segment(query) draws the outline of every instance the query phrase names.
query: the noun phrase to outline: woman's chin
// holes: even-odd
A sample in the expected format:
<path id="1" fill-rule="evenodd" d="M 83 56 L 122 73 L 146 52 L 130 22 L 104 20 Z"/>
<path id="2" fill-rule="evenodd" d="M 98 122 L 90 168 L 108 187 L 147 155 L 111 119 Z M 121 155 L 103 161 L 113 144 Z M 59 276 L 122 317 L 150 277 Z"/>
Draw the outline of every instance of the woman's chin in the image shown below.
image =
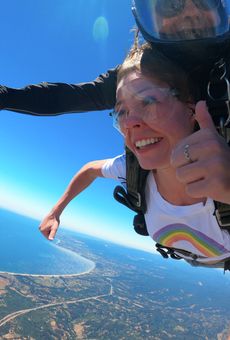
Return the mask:
<path id="1" fill-rule="evenodd" d="M 153 163 L 148 161 L 138 160 L 139 163 L 142 169 L 147 170 L 151 170 L 156 169 L 156 164 Z"/>
<path id="2" fill-rule="evenodd" d="M 163 168 L 167 165 L 168 167 L 169 163 L 168 160 L 164 159 L 160 159 L 160 156 L 159 158 L 154 160 L 153 158 L 151 159 L 143 157 L 140 157 L 140 155 L 136 155 L 139 163 L 142 169 L 147 170 L 155 170 Z"/>

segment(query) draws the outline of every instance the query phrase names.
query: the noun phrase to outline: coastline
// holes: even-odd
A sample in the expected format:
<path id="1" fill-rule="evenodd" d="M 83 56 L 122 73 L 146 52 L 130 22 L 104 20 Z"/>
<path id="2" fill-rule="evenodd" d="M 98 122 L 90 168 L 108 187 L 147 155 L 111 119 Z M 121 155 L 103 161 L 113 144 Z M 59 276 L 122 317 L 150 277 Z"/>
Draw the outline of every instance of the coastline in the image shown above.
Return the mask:
<path id="1" fill-rule="evenodd" d="M 84 262 L 90 263 L 90 268 L 79 273 L 67 274 L 37 274 L 25 273 L 21 273 L 6 271 L 1 271 L 0 269 L 0 275 L 3 274 L 11 275 L 16 276 L 35 277 L 54 278 L 61 278 L 75 277 L 88 274 L 95 269 L 96 265 L 96 263 L 78 254 L 74 251 L 70 249 L 63 247 L 65 246 L 59 245 L 61 242 L 60 238 L 59 240 L 58 238 L 55 243 L 52 244 L 53 247 L 58 248 L 59 248 L 60 251 L 63 251 L 68 254 L 74 256 L 79 257 L 84 260 Z"/>
<path id="2" fill-rule="evenodd" d="M 38 274 L 20 273 L 10 272 L 4 271 L 0 271 L 0 275 L 3 274 L 11 275 L 16 276 L 36 277 L 50 277 L 48 278 L 54 277 L 58 278 L 59 277 L 74 277 L 88 274 L 95 269 L 96 265 L 94 262 L 93 265 L 89 270 L 80 273 L 70 274 Z"/>

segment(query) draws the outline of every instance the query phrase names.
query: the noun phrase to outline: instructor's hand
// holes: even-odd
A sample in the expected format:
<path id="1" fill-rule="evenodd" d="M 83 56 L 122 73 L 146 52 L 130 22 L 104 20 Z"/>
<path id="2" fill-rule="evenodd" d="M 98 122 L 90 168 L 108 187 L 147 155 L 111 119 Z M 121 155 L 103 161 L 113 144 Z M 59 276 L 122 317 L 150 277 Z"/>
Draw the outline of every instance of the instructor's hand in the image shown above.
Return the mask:
<path id="1" fill-rule="evenodd" d="M 171 158 L 171 165 L 176 168 L 176 174 L 179 181 L 185 184 L 188 195 L 194 198 L 209 197 L 217 201 L 230 204 L 230 148 L 224 138 L 220 136 L 217 132 L 211 117 L 207 109 L 205 102 L 201 101 L 197 103 L 195 111 L 195 118 L 200 127 L 200 130 L 185 138 L 177 144 L 172 153 Z"/>

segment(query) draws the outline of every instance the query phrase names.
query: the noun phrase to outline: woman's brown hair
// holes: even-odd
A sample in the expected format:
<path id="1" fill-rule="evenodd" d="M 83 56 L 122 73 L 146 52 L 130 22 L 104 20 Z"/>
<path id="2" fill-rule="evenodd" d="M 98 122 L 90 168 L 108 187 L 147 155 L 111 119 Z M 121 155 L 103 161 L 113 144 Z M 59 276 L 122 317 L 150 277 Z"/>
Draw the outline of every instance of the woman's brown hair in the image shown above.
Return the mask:
<path id="1" fill-rule="evenodd" d="M 192 99 L 193 97 L 191 89 L 191 82 L 188 78 L 187 74 L 177 65 L 173 63 L 150 44 L 146 43 L 140 46 L 138 44 L 136 40 L 133 46 L 119 69 L 117 79 L 117 83 L 124 77 L 130 73 L 134 71 L 138 71 L 145 77 L 152 81 L 156 80 L 167 84 L 170 88 L 175 89 L 178 94 L 178 99 L 183 102 L 193 101 Z"/>

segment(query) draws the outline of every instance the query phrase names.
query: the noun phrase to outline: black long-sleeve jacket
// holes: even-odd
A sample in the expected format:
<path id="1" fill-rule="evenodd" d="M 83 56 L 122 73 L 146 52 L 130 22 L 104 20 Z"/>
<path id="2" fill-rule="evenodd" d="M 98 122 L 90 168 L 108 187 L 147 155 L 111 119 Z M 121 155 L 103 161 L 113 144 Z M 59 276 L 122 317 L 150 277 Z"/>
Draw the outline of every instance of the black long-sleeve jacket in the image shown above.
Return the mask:
<path id="1" fill-rule="evenodd" d="M 59 83 L 42 83 L 34 85 L 29 85 L 23 88 L 17 89 L 4 86 L 0 86 L 0 109 L 10 110 L 27 114 L 38 115 L 56 115 L 66 113 L 92 111 L 110 109 L 115 106 L 116 92 L 116 80 L 118 67 L 108 71 L 91 82 L 75 84 Z"/>

